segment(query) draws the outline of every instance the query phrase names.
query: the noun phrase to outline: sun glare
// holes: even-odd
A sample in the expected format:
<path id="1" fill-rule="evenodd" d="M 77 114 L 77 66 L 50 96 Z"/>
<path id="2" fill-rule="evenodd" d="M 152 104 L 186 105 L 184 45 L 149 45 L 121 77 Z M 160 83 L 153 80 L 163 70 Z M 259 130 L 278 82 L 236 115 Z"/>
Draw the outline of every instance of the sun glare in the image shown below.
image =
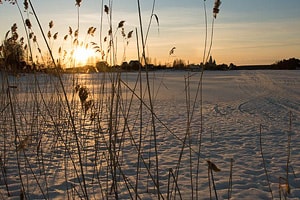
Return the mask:
<path id="1" fill-rule="evenodd" d="M 91 49 L 87 49 L 83 47 L 81 47 L 77 48 L 74 52 L 74 59 L 75 59 L 77 64 L 84 65 L 89 64 L 90 60 L 91 62 L 90 58 L 91 60 L 95 55 L 94 51 Z"/>

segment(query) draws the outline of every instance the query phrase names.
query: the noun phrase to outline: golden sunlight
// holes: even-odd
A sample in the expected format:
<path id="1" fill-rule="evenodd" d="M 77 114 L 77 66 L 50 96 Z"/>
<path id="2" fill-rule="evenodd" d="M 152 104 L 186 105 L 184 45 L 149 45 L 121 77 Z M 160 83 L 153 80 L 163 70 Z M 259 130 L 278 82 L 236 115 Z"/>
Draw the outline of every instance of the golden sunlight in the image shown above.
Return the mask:
<path id="1" fill-rule="evenodd" d="M 89 61 L 90 63 L 93 59 L 95 55 L 95 53 L 92 49 L 88 49 L 83 47 L 78 47 L 80 48 L 77 48 L 74 52 L 73 56 L 77 64 L 83 65 L 90 64 Z"/>

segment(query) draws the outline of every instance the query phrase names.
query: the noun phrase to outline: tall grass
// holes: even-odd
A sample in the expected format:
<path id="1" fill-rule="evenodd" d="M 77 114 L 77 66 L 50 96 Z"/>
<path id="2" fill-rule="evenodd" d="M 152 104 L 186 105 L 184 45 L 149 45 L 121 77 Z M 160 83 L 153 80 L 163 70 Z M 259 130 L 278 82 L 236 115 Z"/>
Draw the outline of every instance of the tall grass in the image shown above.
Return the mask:
<path id="1" fill-rule="evenodd" d="M 1 109 L 1 115 L 5 122 L 1 127 L 10 131 L 1 137 L 3 145 L 0 157 L 0 167 L 6 190 L 6 197 L 18 195 L 26 199 L 42 198 L 49 199 L 62 194 L 67 199 L 122 199 L 126 198 L 137 199 L 151 198 L 156 199 L 183 199 L 188 196 L 193 199 L 201 199 L 201 192 L 205 191 L 210 193 L 210 197 L 218 199 L 218 190 L 215 172 L 221 171 L 217 166 L 218 160 L 212 161 L 207 156 L 202 154 L 205 122 L 203 107 L 203 86 L 204 66 L 197 80 L 197 88 L 194 94 L 191 90 L 191 79 L 195 78 L 195 74 L 189 74 L 184 78 L 185 84 L 185 127 L 183 133 L 178 133 L 172 129 L 173 127 L 162 120 L 155 106 L 155 94 L 161 90 L 160 86 L 156 87 L 151 82 L 157 80 L 155 74 L 150 72 L 148 68 L 146 49 L 149 32 L 154 18 L 159 28 L 159 19 L 155 12 L 156 0 L 153 1 L 148 27 L 143 27 L 143 19 L 141 7 L 141 2 L 137 0 L 137 10 L 140 27 L 135 29 L 137 57 L 145 66 L 145 73 L 140 66 L 138 75 L 134 81 L 126 80 L 126 74 L 119 71 L 99 74 L 93 79 L 86 78 L 85 75 L 64 75 L 56 71 L 55 76 L 38 74 L 33 75 L 34 83 L 27 88 L 9 75 L 2 73 Z M 113 1 L 109 0 L 107 6 L 101 1 L 100 32 L 99 51 L 105 52 L 104 60 L 109 61 L 111 66 L 116 64 L 117 44 L 118 33 L 123 31 L 125 20 L 114 26 L 113 13 Z M 216 0 L 214 6 L 210 38 L 208 42 L 208 20 L 205 0 L 204 2 L 205 24 L 205 38 L 203 56 L 203 63 L 207 62 L 212 50 L 215 18 L 219 12 L 220 1 Z M 40 23 L 37 13 L 29 0 L 29 6 L 42 34 L 51 58 L 54 69 L 58 68 L 52 49 L 54 37 L 47 37 Z M 168 142 L 172 145 L 176 145 L 179 150 L 173 154 L 170 164 L 165 165 L 162 142 Z M 7 169 L 12 163 L 16 164 L 18 179 L 15 183 L 18 187 L 19 193 L 9 185 Z M 69 27 L 69 35 L 65 36 L 64 41 L 70 36 L 75 49 L 74 39 L 78 39 L 80 24 L 80 11 L 81 1 L 76 1 L 77 15 L 77 29 L 73 35 L 73 30 Z M 104 49 L 103 24 L 103 17 L 106 16 L 109 28 L 107 38 L 107 49 Z M 232 197 L 233 173 L 233 160 L 231 160 L 228 193 L 228 198 Z M 29 21 L 23 20 L 29 36 L 33 31 Z M 188 175 L 189 191 L 183 191 L 184 177 Z M 130 31 L 124 39 L 129 39 L 134 32 Z M 163 141 L 165 135 L 175 141 Z M 200 180 L 209 184 L 201 188 Z M 196 115 L 200 115 L 200 123 L 196 122 Z M 200 175 L 207 171 L 207 179 Z M 54 24 L 49 23 L 49 32 Z M 287 160 L 287 169 L 289 166 L 290 156 Z M 61 190 L 59 195 L 53 190 Z M 16 161 L 11 160 L 10 156 L 15 157 Z M 28 76 L 29 83 L 32 77 Z"/>
<path id="2" fill-rule="evenodd" d="M 26 120 L 32 119 L 32 130 L 30 134 L 19 135 L 17 120 L 18 116 L 15 110 L 21 110 L 23 102 L 19 102 L 17 93 L 13 102 L 12 87 L 7 74 L 7 86 L 2 86 L 8 90 L 8 103 L 13 121 L 15 151 L 17 158 L 19 180 L 21 184 L 20 197 L 30 199 L 32 194 L 29 188 L 31 184 L 21 166 L 25 165 L 34 178 L 33 182 L 37 184 L 43 198 L 49 198 L 49 178 L 46 174 L 48 170 L 49 158 L 59 157 L 59 150 L 63 148 L 63 157 L 56 159 L 64 161 L 60 165 L 64 170 L 64 177 L 67 190 L 67 195 L 69 199 L 76 197 L 91 199 L 86 175 L 88 171 L 89 151 L 94 151 L 93 169 L 97 174 L 98 185 L 101 189 L 102 196 L 107 198 L 111 196 L 118 200 L 120 193 L 120 181 L 125 185 L 130 197 L 140 198 L 139 189 L 140 177 L 145 175 L 149 177 L 158 199 L 165 198 L 161 189 L 162 182 L 161 177 L 161 168 L 159 158 L 157 127 L 162 125 L 181 142 L 181 149 L 175 171 L 169 170 L 176 193 L 181 196 L 179 180 L 179 171 L 184 150 L 188 146 L 190 161 L 190 172 L 193 173 L 192 153 L 196 153 L 192 148 L 190 127 L 195 109 L 196 101 L 190 107 L 190 94 L 188 81 L 186 86 L 187 112 L 188 113 L 185 138 L 181 139 L 166 126 L 155 113 L 154 104 L 154 88 L 151 88 L 150 77 L 145 49 L 152 20 L 154 17 L 159 26 L 158 16 L 154 13 L 155 5 L 154 0 L 146 34 L 144 30 L 140 1 L 137 1 L 140 30 L 142 58 L 146 68 L 145 76 L 146 86 L 142 85 L 142 73 L 141 69 L 136 83 L 139 83 L 139 89 L 129 86 L 122 80 L 120 72 L 108 75 L 104 74 L 103 81 L 93 94 L 84 83 L 76 83 L 76 76 L 71 77 L 71 81 L 66 79 L 59 73 L 56 61 L 53 54 L 53 43 L 57 36 L 57 32 L 52 36 L 53 21 L 49 22 L 49 30 L 46 36 L 33 5 L 30 0 L 27 5 L 33 14 L 48 50 L 52 64 L 56 72 L 56 77 L 51 77 L 50 82 L 54 86 L 54 90 L 44 92 L 38 76 L 34 76 L 34 90 L 30 99 L 25 100 L 25 104 L 33 104 L 31 116 L 24 115 Z M 135 183 L 129 181 L 124 172 L 123 164 L 125 141 L 128 136 L 136 149 L 138 162 Z M 109 1 L 108 6 L 103 6 L 108 19 L 109 29 L 109 42 L 106 59 L 110 61 L 111 66 L 116 64 L 116 32 L 123 27 L 123 23 L 119 24 L 113 35 L 113 1 Z M 139 138 L 134 135 L 135 124 L 130 125 L 128 120 L 134 99 L 138 99 L 140 103 L 139 114 Z M 37 173 L 33 171 L 33 166 L 27 154 L 30 143 L 36 148 L 37 162 L 41 176 L 37 179 Z M 27 19 L 22 21 L 28 33 L 28 38 L 33 40 L 41 55 L 41 51 L 37 39 L 33 34 L 31 22 Z M 79 33 L 81 1 L 76 1 L 78 18 L 77 29 L 74 33 L 75 41 Z M 50 132 L 54 138 L 50 138 L 46 133 L 39 133 L 47 123 L 52 128 L 43 131 Z M 146 145 L 144 131 L 149 134 L 148 138 L 150 147 L 149 152 L 142 145 Z M 124 95 L 129 91 L 131 96 L 130 100 L 124 99 Z M 144 119 L 144 112 L 150 113 L 150 119 Z M 90 135 L 94 131 L 93 141 L 94 145 L 92 149 Z M 95 100 L 91 97 L 98 93 L 102 95 Z M 149 122 L 150 126 L 145 130 L 144 126 Z M 19 152 L 23 153 L 22 162 Z M 40 120 L 47 122 L 46 124 L 41 124 Z M 193 179 L 191 174 L 191 186 L 193 183 Z M 148 162 L 145 160 L 148 152 Z M 93 115 L 89 120 L 88 114 Z M 137 47 L 139 52 L 139 45 L 137 41 Z M 54 94 L 46 96 L 49 92 Z M 146 167 L 146 172 L 141 171 Z M 36 143 L 32 142 L 35 137 Z M 69 29 L 71 35 L 73 30 Z M 134 195 L 131 193 L 134 188 Z M 105 178 L 103 184 L 103 174 Z M 194 193 L 192 187 L 192 197 Z M 172 196 L 168 192 L 167 196 Z M 154 148 L 154 152 L 150 151 Z"/>

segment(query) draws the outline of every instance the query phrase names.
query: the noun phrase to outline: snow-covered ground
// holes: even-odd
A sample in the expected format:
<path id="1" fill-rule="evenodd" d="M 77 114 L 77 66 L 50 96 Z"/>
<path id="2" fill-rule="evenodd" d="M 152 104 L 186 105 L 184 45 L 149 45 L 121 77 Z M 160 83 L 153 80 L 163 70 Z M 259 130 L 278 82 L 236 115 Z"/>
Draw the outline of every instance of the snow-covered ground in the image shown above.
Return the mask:
<path id="1" fill-rule="evenodd" d="M 214 200 L 217 193 L 218 199 L 273 199 L 280 199 L 279 190 L 285 191 L 286 178 L 291 191 L 287 199 L 300 199 L 300 71 L 208 71 L 204 73 L 203 88 L 202 127 L 201 122 L 200 95 L 197 91 L 200 74 L 189 72 L 150 72 L 149 81 L 153 115 L 148 95 L 145 73 L 142 78 L 143 102 L 141 107 L 140 94 L 140 82 L 135 83 L 138 73 L 123 73 L 120 87 L 116 86 L 112 97 L 111 82 L 117 75 L 89 74 L 75 75 L 75 81 L 89 90 L 88 100 L 93 100 L 93 106 L 84 112 L 77 93 L 73 93 L 73 75 L 66 75 L 62 78 L 66 89 L 70 112 L 57 77 L 38 75 L 35 81 L 33 74 L 17 77 L 9 77 L 9 91 L 3 75 L 1 80 L 0 121 L 0 169 L 0 199 L 19 199 L 23 193 L 27 199 L 83 199 L 86 193 L 90 199 L 128 199 L 137 197 L 139 199 L 158 199 L 158 196 L 165 199 L 210 199 L 210 194 Z M 214 163 L 221 171 L 208 175 L 208 160 Z M 140 157 L 137 151 L 140 147 Z M 288 172 L 287 163 L 289 151 Z"/>

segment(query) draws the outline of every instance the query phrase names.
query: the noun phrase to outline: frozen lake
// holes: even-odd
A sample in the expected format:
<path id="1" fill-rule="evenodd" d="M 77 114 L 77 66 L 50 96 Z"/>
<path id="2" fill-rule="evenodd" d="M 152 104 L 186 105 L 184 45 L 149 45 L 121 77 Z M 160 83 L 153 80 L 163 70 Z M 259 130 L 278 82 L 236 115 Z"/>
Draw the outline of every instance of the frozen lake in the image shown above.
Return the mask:
<path id="1" fill-rule="evenodd" d="M 138 73 L 124 73 L 119 77 L 115 74 L 82 74 L 62 76 L 66 97 L 57 77 L 39 74 L 14 77 L 10 76 L 7 82 L 5 74 L 1 75 L 0 126 L 0 169 L 0 199 L 19 199 L 21 194 L 30 199 L 87 199 L 128 199 L 132 198 L 143 199 L 211 199 L 217 195 L 219 199 L 272 199 L 284 198 L 285 184 L 290 187 L 289 199 L 300 199 L 300 71 L 285 71 L 259 70 L 257 71 L 205 71 L 203 78 L 203 102 L 201 118 L 201 101 L 198 86 L 200 73 L 168 71 L 149 72 L 150 93 L 147 87 L 146 77 L 143 73 L 140 83 Z M 87 92 L 87 99 L 83 102 L 73 88 L 77 85 Z M 208 175 L 207 159 L 213 162 L 221 171 Z"/>

